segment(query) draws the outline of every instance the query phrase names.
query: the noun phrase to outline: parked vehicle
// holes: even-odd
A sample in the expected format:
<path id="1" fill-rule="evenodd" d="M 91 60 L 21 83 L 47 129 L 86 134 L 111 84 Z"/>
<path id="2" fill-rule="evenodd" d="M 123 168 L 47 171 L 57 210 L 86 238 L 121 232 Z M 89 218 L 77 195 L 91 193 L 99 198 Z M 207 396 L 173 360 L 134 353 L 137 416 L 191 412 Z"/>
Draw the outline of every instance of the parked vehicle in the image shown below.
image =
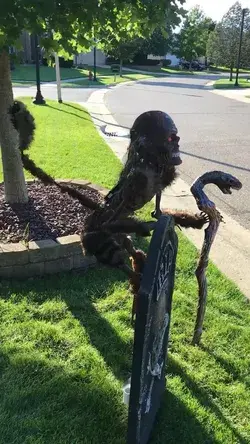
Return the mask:
<path id="1" fill-rule="evenodd" d="M 203 71 L 205 69 L 205 65 L 200 63 L 197 61 L 193 61 L 191 64 L 191 69 L 197 71 Z"/>
<path id="2" fill-rule="evenodd" d="M 191 63 L 185 60 L 181 60 L 179 65 L 181 69 L 189 70 L 190 69 L 196 71 L 203 71 L 205 69 L 205 65 L 200 63 L 201 62 L 196 61 L 192 61 Z"/>

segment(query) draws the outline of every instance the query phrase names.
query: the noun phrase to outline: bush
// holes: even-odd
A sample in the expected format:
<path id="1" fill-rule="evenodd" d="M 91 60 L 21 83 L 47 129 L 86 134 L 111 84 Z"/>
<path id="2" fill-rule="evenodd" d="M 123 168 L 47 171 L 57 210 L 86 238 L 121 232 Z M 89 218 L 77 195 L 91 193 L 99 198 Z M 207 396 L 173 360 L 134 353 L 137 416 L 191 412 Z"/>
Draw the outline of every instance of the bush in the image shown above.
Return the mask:
<path id="1" fill-rule="evenodd" d="M 72 68 L 73 66 L 73 59 L 66 60 L 62 57 L 59 57 L 59 66 L 62 68 Z M 54 56 L 51 56 L 52 61 L 53 65 L 55 63 L 55 59 Z"/>
<path id="2" fill-rule="evenodd" d="M 107 56 L 106 59 L 106 65 L 117 64 L 119 64 L 119 60 L 111 56 Z"/>
<path id="3" fill-rule="evenodd" d="M 160 60 L 147 59 L 145 65 L 148 66 L 155 66 L 159 65 L 160 61 Z"/>
<path id="4" fill-rule="evenodd" d="M 171 60 L 169 59 L 165 59 L 167 60 L 162 60 L 162 65 L 163 67 L 167 67 L 171 65 Z"/>
<path id="5" fill-rule="evenodd" d="M 45 57 L 43 57 L 42 60 L 42 65 L 44 66 L 48 66 L 48 59 Z"/>

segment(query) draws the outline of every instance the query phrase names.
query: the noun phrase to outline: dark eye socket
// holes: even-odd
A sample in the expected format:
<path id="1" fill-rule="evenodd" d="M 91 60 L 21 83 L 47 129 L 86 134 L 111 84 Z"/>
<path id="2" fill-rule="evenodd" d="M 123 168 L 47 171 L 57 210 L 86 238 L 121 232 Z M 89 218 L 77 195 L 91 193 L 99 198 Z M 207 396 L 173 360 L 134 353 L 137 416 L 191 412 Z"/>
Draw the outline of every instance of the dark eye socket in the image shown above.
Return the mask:
<path id="1" fill-rule="evenodd" d="M 175 134 L 172 134 L 168 139 L 169 142 L 179 142 L 180 138 L 180 137 Z"/>

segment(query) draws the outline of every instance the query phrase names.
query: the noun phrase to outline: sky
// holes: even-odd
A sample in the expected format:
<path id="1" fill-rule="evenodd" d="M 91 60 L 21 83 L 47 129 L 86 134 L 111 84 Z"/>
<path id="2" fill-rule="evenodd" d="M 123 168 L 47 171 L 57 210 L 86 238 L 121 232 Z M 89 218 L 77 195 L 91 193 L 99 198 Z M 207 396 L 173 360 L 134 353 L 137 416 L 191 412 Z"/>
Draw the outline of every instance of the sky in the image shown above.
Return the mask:
<path id="1" fill-rule="evenodd" d="M 200 5 L 204 11 L 206 15 L 207 15 L 216 21 L 219 21 L 222 17 L 228 10 L 236 1 L 237 0 L 186 0 L 186 3 L 183 5 L 185 9 L 189 9 L 193 7 L 193 6 Z M 243 7 L 247 7 L 250 8 L 250 0 L 239 0 Z"/>

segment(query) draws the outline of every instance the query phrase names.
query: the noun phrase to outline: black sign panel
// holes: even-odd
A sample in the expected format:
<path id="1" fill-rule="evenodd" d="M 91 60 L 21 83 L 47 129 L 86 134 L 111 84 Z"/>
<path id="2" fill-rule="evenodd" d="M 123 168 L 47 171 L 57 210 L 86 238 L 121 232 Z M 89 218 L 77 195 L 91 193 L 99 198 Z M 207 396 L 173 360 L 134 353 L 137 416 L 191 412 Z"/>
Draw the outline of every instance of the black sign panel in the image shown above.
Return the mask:
<path id="1" fill-rule="evenodd" d="M 172 297 L 175 275 L 175 267 L 178 244 L 178 239 L 174 229 L 174 222 L 172 216 L 161 216 L 158 221 L 150 243 L 148 254 L 138 298 L 134 342 L 130 396 L 128 425 L 127 444 L 147 444 L 153 427 L 156 414 L 160 406 L 162 396 L 165 390 L 165 366 L 170 320 Z"/>

